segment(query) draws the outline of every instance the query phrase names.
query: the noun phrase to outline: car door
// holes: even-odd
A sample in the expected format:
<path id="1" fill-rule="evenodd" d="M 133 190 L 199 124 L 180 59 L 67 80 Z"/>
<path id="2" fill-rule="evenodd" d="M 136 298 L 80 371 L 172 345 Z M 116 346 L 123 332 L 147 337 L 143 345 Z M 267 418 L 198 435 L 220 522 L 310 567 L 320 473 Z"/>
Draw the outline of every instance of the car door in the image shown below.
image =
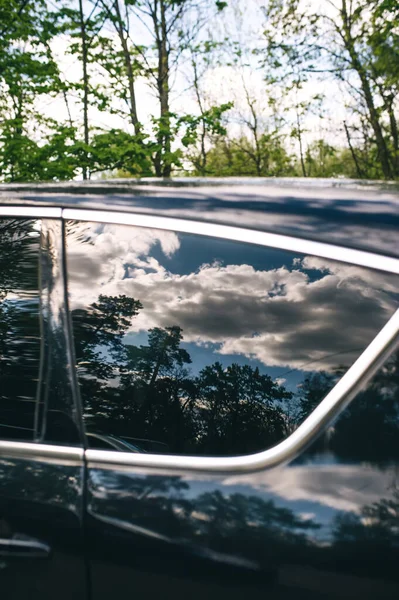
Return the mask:
<path id="1" fill-rule="evenodd" d="M 2 207 L 0 215 L 0 586 L 2 597 L 8 600 L 64 598 L 87 599 L 87 587 L 83 545 L 83 451 L 79 412 L 76 402 L 74 375 L 68 349 L 68 315 L 66 310 L 63 265 L 62 223 L 60 219 L 45 218 L 61 212 L 57 209 L 25 209 L 21 207 Z"/>
<path id="2" fill-rule="evenodd" d="M 347 263 L 343 249 L 284 238 L 284 248 L 257 232 L 233 228 L 223 236 L 208 224 L 132 215 L 108 212 L 66 210 L 68 287 L 77 370 L 86 431 L 94 436 L 109 436 L 154 449 L 149 452 L 119 452 L 91 448 L 87 450 L 86 532 L 94 600 L 116 597 L 219 597 L 242 598 L 244 593 L 256 598 L 394 598 L 399 592 L 397 565 L 399 550 L 398 525 L 399 398 L 398 393 L 398 277 L 381 257 L 379 271 L 367 268 L 368 253 L 351 253 L 354 263 Z"/>

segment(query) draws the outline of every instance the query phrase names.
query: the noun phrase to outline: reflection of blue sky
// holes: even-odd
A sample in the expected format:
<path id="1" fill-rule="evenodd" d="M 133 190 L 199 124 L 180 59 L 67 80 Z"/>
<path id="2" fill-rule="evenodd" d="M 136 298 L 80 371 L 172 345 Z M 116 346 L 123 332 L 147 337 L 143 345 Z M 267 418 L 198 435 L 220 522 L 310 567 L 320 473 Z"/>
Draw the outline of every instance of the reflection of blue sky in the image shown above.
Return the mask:
<path id="1" fill-rule="evenodd" d="M 220 261 L 223 265 L 232 264 L 249 264 L 256 270 L 266 270 L 277 269 L 283 266 L 291 269 L 294 258 L 298 255 L 269 247 L 266 252 L 264 247 L 218 239 L 178 234 L 180 248 L 171 257 L 166 257 L 158 243 L 153 246 L 149 255 L 153 257 L 169 271 L 183 275 L 189 274 L 198 270 L 201 265 Z"/>
<path id="2" fill-rule="evenodd" d="M 235 363 L 241 366 L 249 364 L 252 368 L 258 368 L 261 373 L 276 379 L 283 377 L 287 380 L 284 385 L 288 390 L 293 392 L 297 391 L 297 385 L 303 380 L 305 372 L 299 370 L 289 373 L 287 368 L 265 366 L 261 361 L 254 359 L 249 359 L 245 356 L 234 354 L 236 355 L 219 354 L 217 351 L 221 344 L 206 343 L 206 346 L 193 343 L 182 342 L 181 347 L 187 350 L 192 360 L 191 364 L 185 365 L 191 372 L 194 376 L 198 375 L 201 369 L 218 361 L 226 368 L 233 363 Z M 148 342 L 148 333 L 142 331 L 137 333 L 130 333 L 125 336 L 123 343 L 139 347 L 140 345 L 146 346 Z"/>

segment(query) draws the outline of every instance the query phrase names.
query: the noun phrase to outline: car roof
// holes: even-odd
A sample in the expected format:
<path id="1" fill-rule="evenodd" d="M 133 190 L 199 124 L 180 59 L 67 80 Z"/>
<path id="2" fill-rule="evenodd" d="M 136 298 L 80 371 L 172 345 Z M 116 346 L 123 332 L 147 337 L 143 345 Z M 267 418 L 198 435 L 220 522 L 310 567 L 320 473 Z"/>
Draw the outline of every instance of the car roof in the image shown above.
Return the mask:
<path id="1" fill-rule="evenodd" d="M 395 183 L 332 179 L 313 179 L 262 178 L 222 179 L 175 178 L 167 181 L 153 179 L 131 180 L 119 179 L 104 181 L 34 184 L 0 184 L 0 205 L 55 206 L 62 208 L 78 208 L 129 212 L 210 222 L 243 227 L 320 241 L 379 253 L 399 258 L 399 184 Z"/>

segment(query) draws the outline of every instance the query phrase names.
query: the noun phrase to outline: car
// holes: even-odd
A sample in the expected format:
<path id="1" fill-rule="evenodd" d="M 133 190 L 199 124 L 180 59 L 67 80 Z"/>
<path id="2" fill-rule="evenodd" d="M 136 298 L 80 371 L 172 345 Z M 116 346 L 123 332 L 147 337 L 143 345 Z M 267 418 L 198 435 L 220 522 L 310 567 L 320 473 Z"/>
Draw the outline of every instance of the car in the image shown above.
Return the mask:
<path id="1" fill-rule="evenodd" d="M 43 184 L 1 184 L 0 189 L 0 585 L 4 598 L 100 600 L 138 596 L 233 598 L 389 598 L 399 597 L 399 348 L 399 189 L 393 184 L 338 180 L 193 180 L 120 180 Z"/>

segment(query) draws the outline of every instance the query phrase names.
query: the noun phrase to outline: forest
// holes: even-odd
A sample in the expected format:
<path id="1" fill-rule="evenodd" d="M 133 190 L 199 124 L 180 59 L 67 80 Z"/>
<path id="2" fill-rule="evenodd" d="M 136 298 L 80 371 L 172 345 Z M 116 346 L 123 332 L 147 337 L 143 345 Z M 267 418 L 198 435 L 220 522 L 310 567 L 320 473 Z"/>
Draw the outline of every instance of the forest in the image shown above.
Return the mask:
<path id="1" fill-rule="evenodd" d="M 399 178 L 398 90 L 399 86 L 399 4 L 392 0 L 113 0 L 0 0 L 0 182 L 38 182 L 119 177 L 170 177 L 175 176 L 334 177 L 395 180 Z"/>

